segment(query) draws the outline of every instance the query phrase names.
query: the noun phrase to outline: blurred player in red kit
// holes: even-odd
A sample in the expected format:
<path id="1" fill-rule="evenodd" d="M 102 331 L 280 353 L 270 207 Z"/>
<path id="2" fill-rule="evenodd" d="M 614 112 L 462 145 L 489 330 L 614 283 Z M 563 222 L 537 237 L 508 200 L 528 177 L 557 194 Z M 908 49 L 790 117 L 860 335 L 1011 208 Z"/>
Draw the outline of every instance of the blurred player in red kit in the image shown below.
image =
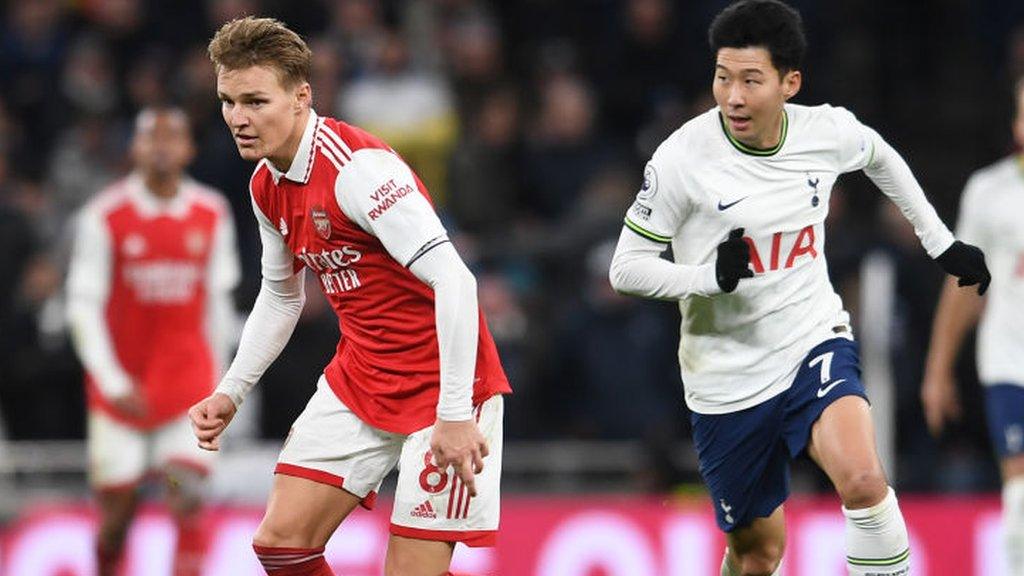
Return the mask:
<path id="1" fill-rule="evenodd" d="M 201 489 L 211 463 L 210 453 L 196 447 L 187 415 L 188 408 L 211 392 L 223 366 L 234 322 L 230 293 L 240 279 L 235 234 L 227 203 L 220 193 L 190 179 L 184 171 L 195 153 L 186 114 L 175 108 L 150 108 L 137 115 L 131 149 L 134 171 L 96 196 L 80 212 L 67 287 L 69 320 L 74 344 L 86 370 L 89 477 L 100 507 L 101 523 L 96 547 L 100 576 L 117 574 L 129 525 L 137 505 L 139 484 L 151 472 L 160 472 L 166 480 L 168 503 L 178 529 L 174 566 L 174 576 L 199 575 L 206 543 L 200 520 Z"/>
<path id="2" fill-rule="evenodd" d="M 498 528 L 503 408 L 502 395 L 511 391 L 478 303 L 475 279 L 451 244 L 423 183 L 389 146 L 371 134 L 333 118 L 318 116 L 311 108 L 310 51 L 301 38 L 276 20 L 249 17 L 224 24 L 209 44 L 223 116 L 243 158 L 258 162 L 249 186 L 262 244 L 262 288 L 244 328 L 236 357 L 213 395 L 189 411 L 201 447 L 215 450 L 238 405 L 289 340 L 304 303 L 304 268 L 312 272 L 339 319 L 342 338 L 304 412 L 297 418 L 279 458 L 265 516 L 254 538 L 254 550 L 269 575 L 322 576 L 333 574 L 323 556 L 325 543 L 351 511 L 360 505 L 371 508 L 382 480 L 396 464 L 400 468 L 384 569 L 387 575 L 439 575 L 447 573 L 456 541 L 472 546 L 493 546 Z"/>

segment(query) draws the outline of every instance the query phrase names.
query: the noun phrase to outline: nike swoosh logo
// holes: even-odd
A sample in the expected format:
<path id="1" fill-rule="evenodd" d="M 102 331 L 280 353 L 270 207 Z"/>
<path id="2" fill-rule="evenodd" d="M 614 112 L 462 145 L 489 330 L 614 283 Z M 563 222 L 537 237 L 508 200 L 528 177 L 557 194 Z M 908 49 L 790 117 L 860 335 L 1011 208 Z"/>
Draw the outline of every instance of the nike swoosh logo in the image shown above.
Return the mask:
<path id="1" fill-rule="evenodd" d="M 720 199 L 718 205 L 718 210 L 723 211 L 746 199 L 746 197 L 744 197 L 724 205 Z"/>
<path id="2" fill-rule="evenodd" d="M 829 385 L 823 388 L 819 388 L 817 392 L 817 397 L 821 398 L 828 394 L 834 387 L 844 382 L 846 379 L 840 379 L 835 381 Z"/>

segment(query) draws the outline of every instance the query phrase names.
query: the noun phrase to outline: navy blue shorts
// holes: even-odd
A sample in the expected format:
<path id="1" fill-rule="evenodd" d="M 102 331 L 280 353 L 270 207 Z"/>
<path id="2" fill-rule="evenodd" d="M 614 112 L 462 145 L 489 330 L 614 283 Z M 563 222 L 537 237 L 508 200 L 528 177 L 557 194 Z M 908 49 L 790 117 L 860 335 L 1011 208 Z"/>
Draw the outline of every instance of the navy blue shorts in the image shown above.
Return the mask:
<path id="1" fill-rule="evenodd" d="M 804 359 L 790 388 L 765 402 L 741 411 L 723 414 L 692 414 L 693 435 L 698 456 L 701 474 L 711 494 L 719 527 L 726 532 L 745 526 L 757 518 L 769 515 L 789 497 L 789 461 L 802 453 L 808 444 L 812 427 L 827 406 L 843 396 L 854 395 L 868 399 L 861 380 L 857 343 L 846 338 L 836 338 L 824 342 L 812 349 Z"/>
<path id="2" fill-rule="evenodd" d="M 985 387 L 985 397 L 987 421 L 991 440 L 999 459 L 1015 456 L 1024 453 L 1024 387 L 1016 384 L 1004 383 L 998 383 Z"/>

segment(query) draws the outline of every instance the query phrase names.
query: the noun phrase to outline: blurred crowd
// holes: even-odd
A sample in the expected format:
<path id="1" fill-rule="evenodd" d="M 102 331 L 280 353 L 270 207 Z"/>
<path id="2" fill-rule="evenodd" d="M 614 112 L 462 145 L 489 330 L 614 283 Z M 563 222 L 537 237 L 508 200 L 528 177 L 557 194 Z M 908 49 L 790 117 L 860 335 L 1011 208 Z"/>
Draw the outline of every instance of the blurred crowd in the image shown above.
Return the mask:
<path id="1" fill-rule="evenodd" d="M 259 244 L 246 187 L 253 166 L 241 160 L 222 122 L 206 42 L 223 21 L 250 13 L 277 17 L 302 34 L 313 50 L 313 108 L 381 135 L 424 179 L 458 247 L 478 277 L 480 298 L 515 390 L 505 413 L 509 439 L 646 439 L 656 447 L 686 436 L 688 427 L 675 353 L 679 330 L 674 305 L 620 297 L 608 286 L 607 269 L 624 214 L 639 186 L 644 163 L 658 144 L 688 118 L 709 108 L 712 58 L 706 43 L 706 25 L 726 1 L 610 0 L 545 1 L 387 0 L 34 0 L 5 2 L 0 21 L 0 278 L 0 416 L 9 439 L 74 438 L 83 436 L 82 371 L 69 346 L 61 293 L 75 212 L 88 198 L 129 170 L 126 146 L 136 111 L 160 102 L 179 105 L 189 113 L 199 152 L 190 174 L 224 192 L 233 207 L 245 277 L 235 300 L 243 318 L 259 287 Z M 807 0 L 791 2 L 805 15 L 810 44 L 801 103 L 829 102 L 850 108 L 904 154 L 947 223 L 952 224 L 960 190 L 970 172 L 1010 152 L 1010 79 L 1024 72 L 1024 4 L 1006 1 L 950 1 L 926 11 L 914 4 L 863 0 L 826 6 Z M 834 195 L 827 248 L 833 278 L 850 308 L 856 308 L 861 260 L 869 253 L 881 253 L 898 265 L 892 356 L 896 380 L 899 478 L 910 489 L 974 489 L 994 486 L 998 479 L 987 448 L 971 359 L 963 361 L 967 418 L 941 442 L 927 436 L 918 401 L 920 373 L 942 275 L 864 177 L 844 178 Z M 336 322 L 326 304 L 312 293 L 293 341 L 261 382 L 257 435 L 282 439 L 338 341 Z"/>

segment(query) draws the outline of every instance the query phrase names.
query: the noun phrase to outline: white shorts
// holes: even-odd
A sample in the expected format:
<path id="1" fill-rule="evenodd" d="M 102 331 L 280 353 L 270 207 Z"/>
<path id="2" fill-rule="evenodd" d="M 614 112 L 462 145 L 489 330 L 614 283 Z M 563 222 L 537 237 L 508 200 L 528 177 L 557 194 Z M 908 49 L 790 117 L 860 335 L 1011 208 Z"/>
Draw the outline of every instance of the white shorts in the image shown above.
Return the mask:
<path id="1" fill-rule="evenodd" d="M 125 425 L 100 410 L 89 410 L 87 417 L 87 445 L 90 483 L 96 490 L 113 490 L 129 488 L 142 481 L 149 472 L 163 469 L 171 464 L 193 469 L 204 475 L 208 473 L 215 453 L 199 448 L 187 414 L 152 430 L 141 430 Z"/>
<path id="2" fill-rule="evenodd" d="M 433 425 L 406 436 L 384 431 L 366 424 L 338 399 L 322 376 L 316 391 L 294 424 L 279 457 L 275 473 L 299 477 L 340 487 L 361 498 L 363 507 L 372 508 L 383 479 L 398 464 L 399 472 L 390 530 L 392 534 L 412 538 L 464 543 L 470 546 L 493 546 L 496 539 L 500 509 L 500 479 L 502 452 L 503 399 L 498 393 L 474 409 L 480 431 L 488 443 L 489 455 L 484 460 L 484 471 L 475 477 L 477 496 L 470 499 L 468 491 L 451 468 L 443 471 L 432 465 L 430 443 Z"/>

